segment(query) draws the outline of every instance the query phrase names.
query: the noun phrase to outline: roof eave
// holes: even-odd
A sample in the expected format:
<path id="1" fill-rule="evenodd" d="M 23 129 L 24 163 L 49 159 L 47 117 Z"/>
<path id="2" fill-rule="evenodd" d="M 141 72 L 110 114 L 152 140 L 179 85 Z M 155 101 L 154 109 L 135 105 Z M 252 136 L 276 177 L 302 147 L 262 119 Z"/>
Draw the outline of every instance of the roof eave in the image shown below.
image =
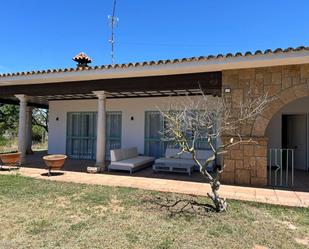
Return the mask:
<path id="1" fill-rule="evenodd" d="M 52 83 L 72 81 L 121 78 L 140 77 L 167 75 L 190 73 L 208 72 L 229 70 L 236 69 L 252 68 L 276 66 L 289 65 L 305 64 L 309 63 L 309 50 L 301 50 L 282 53 L 276 53 L 264 54 L 245 56 L 216 58 L 204 60 L 183 61 L 175 63 L 170 63 L 150 65 L 148 64 L 144 65 L 123 67 L 100 68 L 100 67 L 77 71 L 60 71 L 45 73 L 39 73 L 35 74 L 0 77 L 0 86 L 11 85 L 33 84 Z"/>

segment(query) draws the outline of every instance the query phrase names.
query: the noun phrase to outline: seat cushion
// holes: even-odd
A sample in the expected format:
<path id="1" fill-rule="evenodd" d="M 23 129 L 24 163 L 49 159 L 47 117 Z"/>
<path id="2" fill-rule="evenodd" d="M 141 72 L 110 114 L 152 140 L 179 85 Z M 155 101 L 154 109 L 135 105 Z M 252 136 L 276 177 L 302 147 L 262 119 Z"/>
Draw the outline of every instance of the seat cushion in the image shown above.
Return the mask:
<path id="1" fill-rule="evenodd" d="M 138 157 L 138 152 L 137 147 L 130 147 L 132 148 L 127 148 L 111 150 L 110 153 L 112 163 L 113 162 L 119 161 L 131 158 Z"/>
<path id="2" fill-rule="evenodd" d="M 192 154 L 187 152 L 180 153 L 180 149 L 175 149 L 167 148 L 166 150 L 165 157 L 170 158 L 175 158 L 188 159 L 192 159 Z M 201 159 L 205 160 L 209 158 L 212 154 L 212 151 L 210 150 L 196 150 L 196 157 L 197 159 Z"/>
<path id="3" fill-rule="evenodd" d="M 130 148 L 122 149 L 122 160 L 127 159 L 138 157 L 138 154 L 137 147 L 132 147 Z"/>
<path id="4" fill-rule="evenodd" d="M 122 156 L 121 149 L 113 149 L 115 150 L 110 150 L 110 157 L 112 162 L 114 161 L 118 161 L 122 160 Z"/>
<path id="5" fill-rule="evenodd" d="M 113 162 L 109 165 L 111 166 L 116 165 L 122 166 L 126 166 L 132 168 L 134 168 L 143 165 L 143 164 L 147 164 L 153 161 L 154 161 L 155 158 L 154 157 L 138 156 L 139 157 L 130 158 L 115 162 Z"/>
<path id="6" fill-rule="evenodd" d="M 187 152 L 184 152 L 180 154 L 180 158 L 183 159 L 192 159 L 192 154 Z"/>
<path id="7" fill-rule="evenodd" d="M 160 158 L 155 160 L 155 163 L 165 163 L 169 164 L 167 163 L 176 164 L 192 164 L 198 166 L 193 159 L 189 159 L 175 158 Z M 206 161 L 202 159 L 203 160 L 197 160 L 202 164 Z M 211 166 L 213 165 L 213 162 L 212 162 L 208 165 Z"/>
<path id="8" fill-rule="evenodd" d="M 180 149 L 168 148 L 167 148 L 165 153 L 165 157 L 168 158 L 180 158 L 180 153 L 179 155 Z"/>
<path id="9" fill-rule="evenodd" d="M 189 159 L 173 158 L 160 158 L 155 160 L 155 163 L 165 163 L 169 164 L 167 163 L 176 164 L 190 164 L 194 165 L 195 163 L 193 159 Z"/>
<path id="10" fill-rule="evenodd" d="M 213 153 L 212 150 L 196 150 L 196 157 L 199 159 L 207 160 Z"/>

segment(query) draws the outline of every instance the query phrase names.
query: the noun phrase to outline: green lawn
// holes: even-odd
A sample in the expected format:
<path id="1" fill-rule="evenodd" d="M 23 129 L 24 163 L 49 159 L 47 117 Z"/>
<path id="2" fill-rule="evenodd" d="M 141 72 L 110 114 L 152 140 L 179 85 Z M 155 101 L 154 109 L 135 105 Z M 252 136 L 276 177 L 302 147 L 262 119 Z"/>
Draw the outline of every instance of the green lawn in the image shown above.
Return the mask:
<path id="1" fill-rule="evenodd" d="M 0 248 L 122 248 L 216 248 L 253 248 L 258 245 L 273 248 L 308 248 L 309 230 L 309 209 L 279 207 L 245 202 L 229 201 L 229 211 L 223 214 L 211 213 L 204 215 L 187 212 L 172 215 L 167 210 L 161 209 L 153 201 L 157 196 L 175 198 L 192 198 L 187 196 L 161 193 L 133 189 L 86 185 L 37 180 L 16 175 L 6 176 L 0 174 Z M 200 202 L 205 201 L 199 198 Z"/>

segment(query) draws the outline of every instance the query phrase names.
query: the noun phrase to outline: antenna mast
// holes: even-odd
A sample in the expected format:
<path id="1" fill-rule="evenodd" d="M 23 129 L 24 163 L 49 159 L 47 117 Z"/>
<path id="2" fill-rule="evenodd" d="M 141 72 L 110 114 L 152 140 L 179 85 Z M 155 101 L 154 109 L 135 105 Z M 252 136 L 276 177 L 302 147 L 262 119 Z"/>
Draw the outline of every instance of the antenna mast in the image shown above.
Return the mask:
<path id="1" fill-rule="evenodd" d="M 115 42 L 115 29 L 117 25 L 119 19 L 115 16 L 116 6 L 116 0 L 114 0 L 113 3 L 113 9 L 112 16 L 108 15 L 109 25 L 111 29 L 111 39 L 110 37 L 109 42 L 111 45 L 111 56 L 112 64 L 116 63 L 115 62 L 114 44 Z"/>

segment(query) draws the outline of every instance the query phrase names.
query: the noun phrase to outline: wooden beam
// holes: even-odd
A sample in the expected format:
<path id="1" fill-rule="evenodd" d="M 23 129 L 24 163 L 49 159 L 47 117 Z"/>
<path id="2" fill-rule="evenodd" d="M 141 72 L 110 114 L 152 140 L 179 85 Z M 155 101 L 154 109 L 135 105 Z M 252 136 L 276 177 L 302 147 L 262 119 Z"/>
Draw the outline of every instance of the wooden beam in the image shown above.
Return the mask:
<path id="1" fill-rule="evenodd" d="M 29 85 L 24 85 L 4 86 L 0 87 L 0 97 L 11 97 L 15 94 L 25 94 L 31 96 L 65 95 L 66 94 L 88 94 L 94 91 L 103 90 L 109 92 L 118 92 L 149 91 L 172 90 L 177 90 L 197 88 L 201 87 L 205 94 L 221 95 L 222 79 L 222 72 L 207 72 L 205 73 L 184 74 L 178 75 L 154 76 L 144 77 L 105 79 L 84 81 L 66 82 L 52 83 Z"/>
<path id="2" fill-rule="evenodd" d="M 8 99 L 0 99 L 0 103 L 5 104 L 19 105 L 19 101 L 18 100 Z M 49 106 L 44 104 L 41 104 L 29 102 L 28 101 L 27 106 L 35 107 L 36 108 L 49 109 Z"/>

